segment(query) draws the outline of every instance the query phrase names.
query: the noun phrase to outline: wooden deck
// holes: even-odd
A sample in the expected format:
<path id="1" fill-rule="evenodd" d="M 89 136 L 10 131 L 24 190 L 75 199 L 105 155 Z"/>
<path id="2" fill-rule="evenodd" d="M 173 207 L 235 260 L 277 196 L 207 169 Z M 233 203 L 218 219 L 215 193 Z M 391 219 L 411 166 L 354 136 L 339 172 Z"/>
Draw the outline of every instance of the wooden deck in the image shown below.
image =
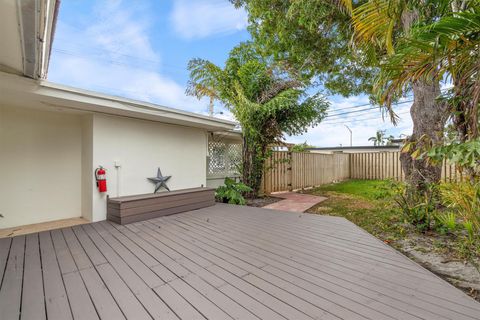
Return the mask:
<path id="1" fill-rule="evenodd" d="M 216 206 L 122 226 L 106 221 L 0 240 L 0 319 L 221 319 L 453 319 L 480 319 L 480 304 L 346 220 L 342 218 L 280 212 L 272 210 L 224 205 Z"/>

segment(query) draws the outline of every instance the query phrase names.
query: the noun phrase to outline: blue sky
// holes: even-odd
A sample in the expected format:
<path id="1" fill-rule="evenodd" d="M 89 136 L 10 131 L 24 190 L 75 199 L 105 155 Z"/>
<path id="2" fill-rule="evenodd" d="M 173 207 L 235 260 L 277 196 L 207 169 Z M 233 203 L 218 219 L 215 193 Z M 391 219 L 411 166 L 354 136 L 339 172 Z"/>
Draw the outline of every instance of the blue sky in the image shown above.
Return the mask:
<path id="1" fill-rule="evenodd" d="M 232 47 L 250 38 L 246 30 L 247 18 L 245 11 L 235 9 L 227 0 L 192 0 L 132 1 L 112 0 L 102 1 L 70 0 L 62 1 L 53 48 L 48 79 L 54 82 L 155 103 L 194 112 L 206 114 L 208 101 L 199 101 L 184 94 L 186 84 L 188 80 L 187 63 L 191 58 L 200 57 L 222 65 Z M 409 103 L 397 107 L 397 111 L 403 120 L 396 129 L 387 121 L 383 122 L 380 111 L 374 110 L 346 115 L 332 116 L 349 110 L 336 110 L 368 103 L 368 99 L 362 96 L 345 98 L 335 96 L 329 98 L 332 103 L 331 116 L 318 126 L 310 129 L 305 135 L 286 138 L 290 142 L 306 142 L 319 146 L 348 145 L 349 137 L 345 124 L 352 128 L 354 145 L 372 144 L 367 140 L 378 129 L 384 129 L 396 136 L 411 132 L 411 123 L 408 113 Z M 217 105 L 217 111 L 223 111 L 223 118 L 231 119 L 229 112 Z"/>

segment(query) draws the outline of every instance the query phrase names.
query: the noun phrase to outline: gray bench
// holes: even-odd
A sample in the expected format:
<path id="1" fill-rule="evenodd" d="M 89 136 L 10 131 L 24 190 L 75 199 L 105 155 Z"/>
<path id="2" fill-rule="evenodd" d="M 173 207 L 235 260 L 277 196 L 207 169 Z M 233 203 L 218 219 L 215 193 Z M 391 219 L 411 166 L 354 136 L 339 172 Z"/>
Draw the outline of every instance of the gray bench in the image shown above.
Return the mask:
<path id="1" fill-rule="evenodd" d="M 215 200 L 214 189 L 201 187 L 203 188 L 195 188 L 178 190 L 170 192 L 164 192 L 153 194 L 145 194 L 139 195 L 108 198 L 107 203 L 107 219 L 120 224 L 126 224 L 172 214 L 179 213 L 211 206 L 215 204 Z"/>

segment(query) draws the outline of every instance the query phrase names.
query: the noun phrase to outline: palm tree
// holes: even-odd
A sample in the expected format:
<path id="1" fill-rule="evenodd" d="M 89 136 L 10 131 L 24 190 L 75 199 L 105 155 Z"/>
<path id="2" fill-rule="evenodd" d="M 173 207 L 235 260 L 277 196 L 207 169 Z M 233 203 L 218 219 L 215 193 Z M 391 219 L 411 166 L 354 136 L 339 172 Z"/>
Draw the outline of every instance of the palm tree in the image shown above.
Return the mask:
<path id="1" fill-rule="evenodd" d="M 431 24 L 415 27 L 410 35 L 403 40 L 396 54 L 389 58 L 380 75 L 380 82 L 385 84 L 382 99 L 387 101 L 392 99 L 412 83 L 429 79 L 439 79 L 448 78 L 454 86 L 445 96 L 456 133 L 456 143 L 464 143 L 475 140 L 480 136 L 479 129 L 480 78 L 480 1 L 464 1 L 459 5 L 454 6 L 453 12 L 447 14 Z M 478 173 L 467 166 L 466 171 L 474 181 Z"/>
<path id="2" fill-rule="evenodd" d="M 374 145 L 375 146 L 379 146 L 390 145 L 392 140 L 394 138 L 392 135 L 386 136 L 386 131 L 384 130 L 377 130 L 376 134 L 368 139 L 368 141 L 373 141 Z"/>
<path id="3" fill-rule="evenodd" d="M 207 97 L 221 101 L 233 114 L 242 127 L 243 142 L 241 175 L 243 182 L 252 188 L 252 192 L 246 196 L 256 196 L 259 190 L 264 167 L 264 161 L 268 157 L 270 145 L 281 140 L 283 134 L 296 135 L 303 133 L 310 126 L 315 125 L 323 119 L 329 103 L 319 94 L 306 96 L 306 84 L 301 82 L 273 63 L 271 57 L 265 57 L 258 53 L 250 43 L 242 43 L 231 51 L 223 69 L 209 61 L 202 59 L 193 59 L 189 62 L 190 78 L 186 93 L 199 98 Z"/>
<path id="4" fill-rule="evenodd" d="M 415 23 L 434 20 L 437 13 L 445 10 L 446 0 L 426 0 L 421 3 L 407 0 L 369 0 L 351 11 L 352 21 L 355 33 L 354 40 L 358 50 L 377 62 L 380 66 L 383 61 L 393 54 L 399 45 L 399 39 L 403 36 L 410 34 Z M 441 176 L 441 170 L 440 166 L 433 165 L 425 160 L 412 158 L 411 153 L 417 148 L 422 148 L 426 135 L 434 144 L 442 141 L 444 127 L 446 120 L 446 104 L 436 99 L 441 94 L 438 78 L 430 77 L 415 82 L 411 82 L 409 87 L 403 87 L 400 93 L 404 94 L 409 90 L 413 91 L 414 101 L 411 107 L 411 113 L 413 124 L 413 132 L 408 139 L 416 145 L 409 152 L 401 154 L 402 167 L 406 177 L 406 181 L 417 191 L 424 190 L 429 183 L 438 182 Z M 397 119 L 392 106 L 394 99 L 378 99 L 380 103 L 384 106 L 395 124 Z M 377 83 L 375 94 L 382 96 L 384 88 Z M 388 83 L 393 79 L 387 79 Z"/>
<path id="5" fill-rule="evenodd" d="M 478 137 L 478 106 L 480 99 L 480 1 L 473 1 L 470 6 L 464 6 L 462 12 L 453 12 L 428 25 L 415 28 L 410 37 L 404 39 L 396 54 L 391 57 L 385 65 L 381 74 L 381 82 L 386 84 L 382 99 L 387 100 L 394 99 L 398 92 L 402 91 L 413 81 L 421 81 L 429 78 L 440 79 L 448 76 L 454 86 L 450 93 L 449 103 L 454 107 L 451 111 L 461 140 L 465 140 Z M 387 79 L 394 79 L 388 82 Z"/>
<path id="6" fill-rule="evenodd" d="M 368 139 L 368 141 L 373 141 L 374 145 L 374 146 L 378 146 L 383 144 L 385 131 L 377 130 L 376 134 Z"/>

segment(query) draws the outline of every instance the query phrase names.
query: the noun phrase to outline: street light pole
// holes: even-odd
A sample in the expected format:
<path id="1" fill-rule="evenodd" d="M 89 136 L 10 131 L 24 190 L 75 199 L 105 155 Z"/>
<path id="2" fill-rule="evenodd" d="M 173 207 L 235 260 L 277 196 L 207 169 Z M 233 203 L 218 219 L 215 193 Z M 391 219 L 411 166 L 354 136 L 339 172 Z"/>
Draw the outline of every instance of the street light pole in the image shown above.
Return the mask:
<path id="1" fill-rule="evenodd" d="M 343 125 L 349 130 L 350 134 L 350 146 L 352 146 L 352 139 L 353 133 L 351 129 L 346 125 Z"/>

